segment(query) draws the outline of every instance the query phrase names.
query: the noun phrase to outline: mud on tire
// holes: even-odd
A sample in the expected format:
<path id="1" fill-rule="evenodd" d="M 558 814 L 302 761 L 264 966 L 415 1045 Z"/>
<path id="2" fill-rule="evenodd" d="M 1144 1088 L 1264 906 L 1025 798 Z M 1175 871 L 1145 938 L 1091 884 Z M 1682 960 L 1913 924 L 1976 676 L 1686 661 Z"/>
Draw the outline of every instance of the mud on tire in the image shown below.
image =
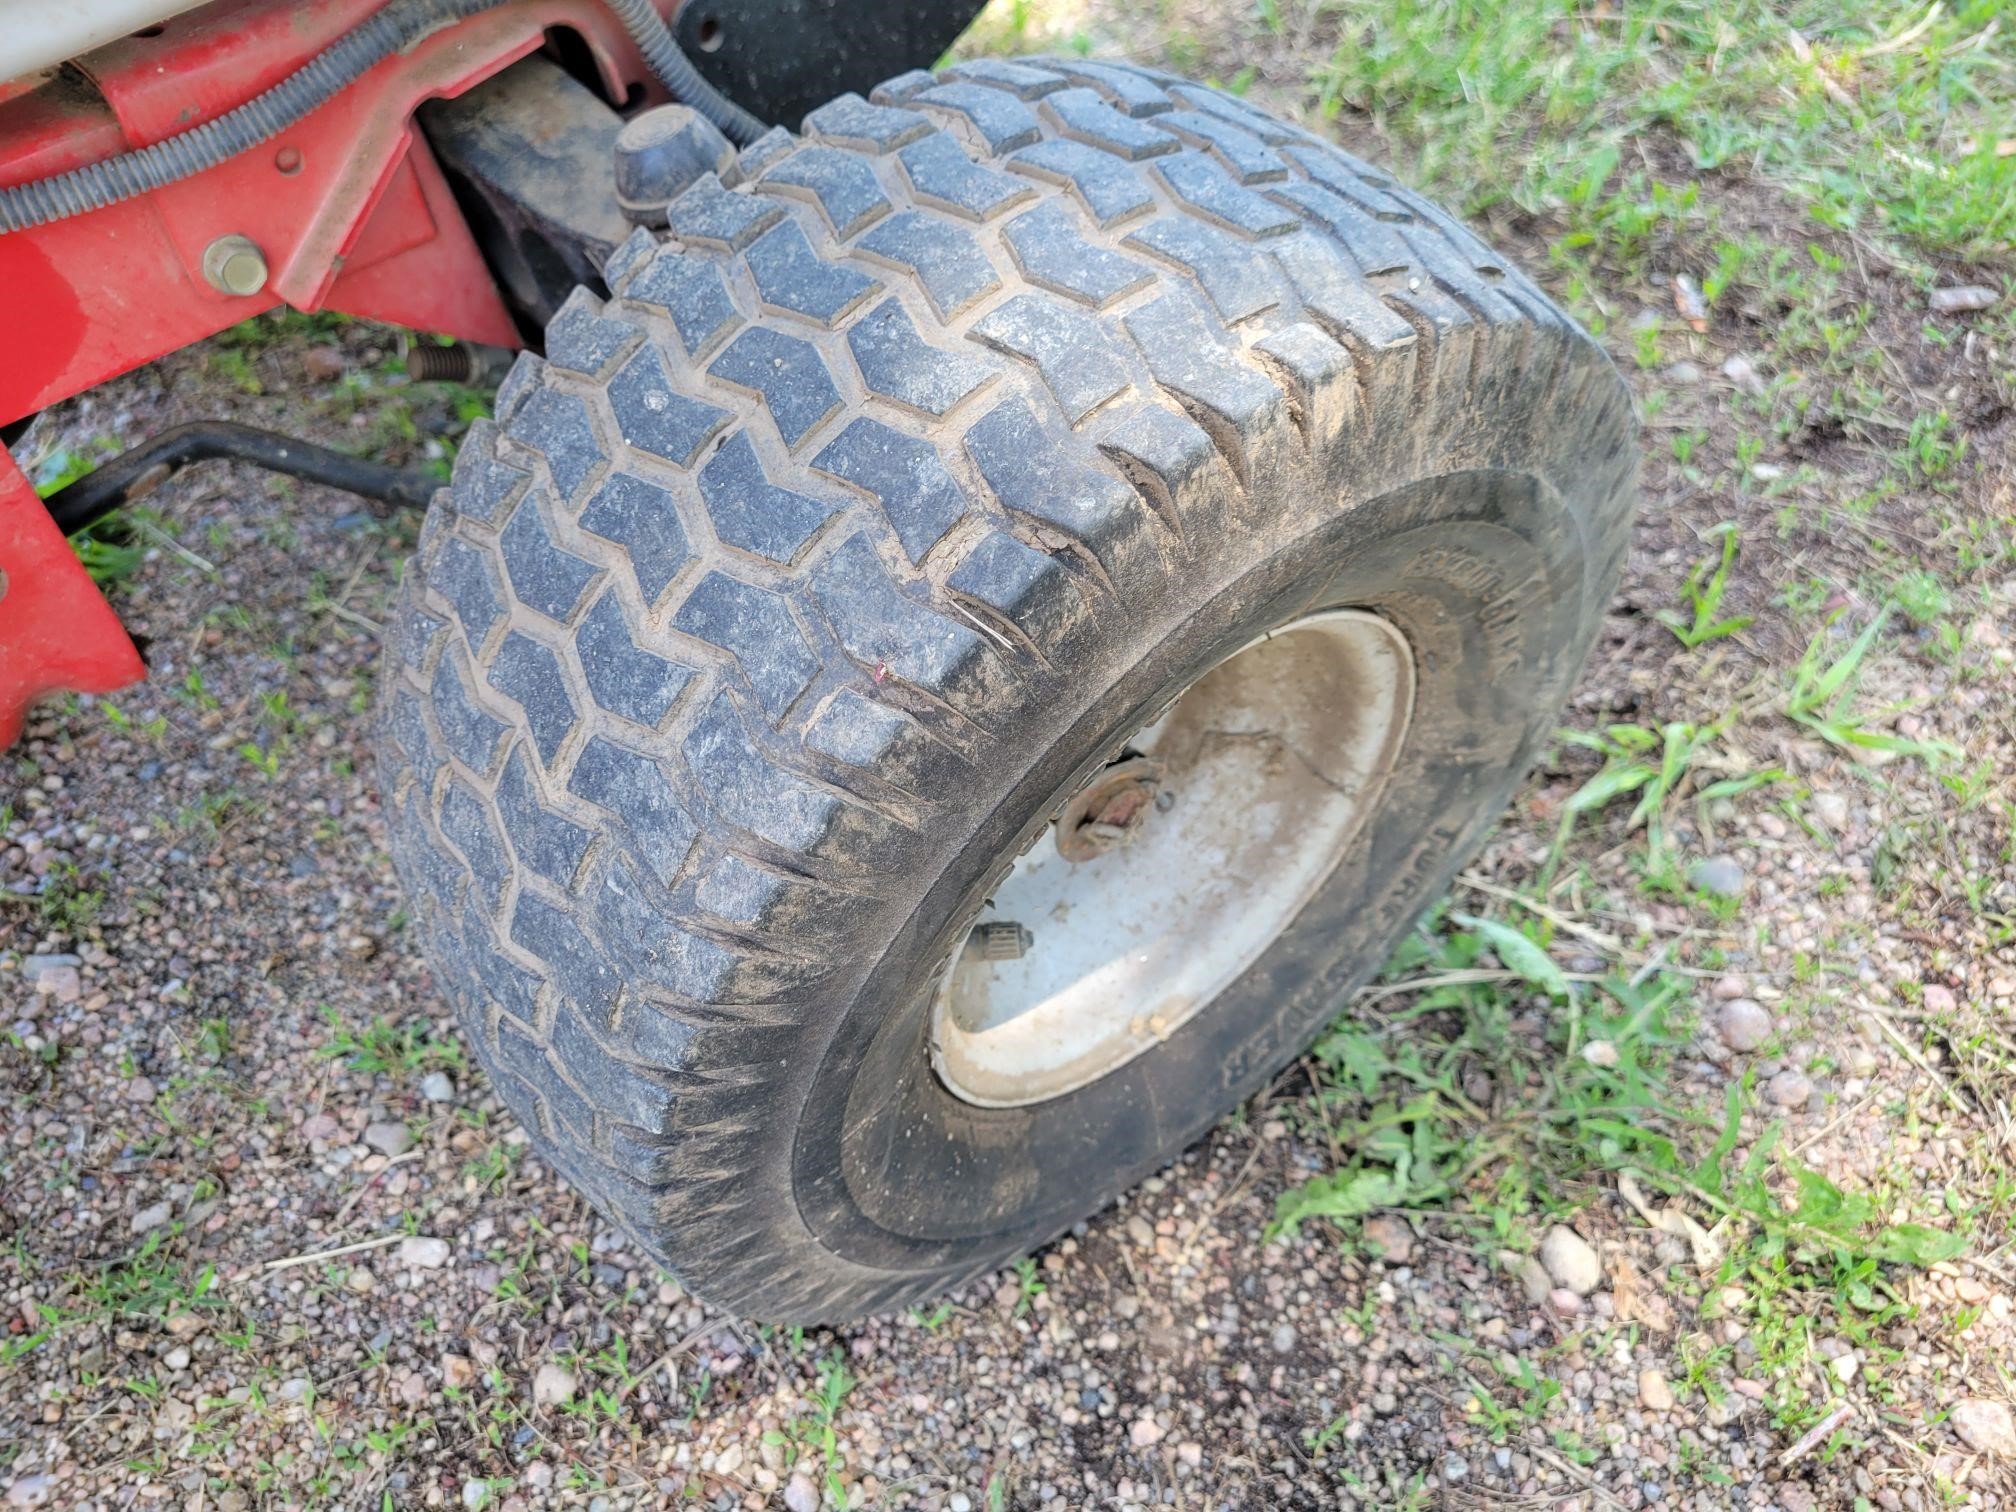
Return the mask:
<path id="1" fill-rule="evenodd" d="M 1635 445 L 1625 391 L 1599 349 L 1525 279 L 1453 220 L 1368 166 L 1234 98 L 1144 68 L 1051 59 L 973 62 L 838 100 L 745 151 L 730 185 L 706 178 L 671 206 L 669 237 L 637 233 L 611 260 L 608 302 L 577 292 L 468 438 L 407 573 L 385 678 L 383 768 L 396 856 L 432 965 L 505 1099 L 557 1168 L 684 1282 L 712 1301 L 764 1319 L 835 1320 L 901 1305 L 998 1265 L 1077 1221 L 1169 1158 L 1297 1053 L 1476 845 L 1552 722 L 1616 578 L 1629 519 Z M 1030 1108 L 978 1108 L 936 1082 L 924 1046 L 933 984 L 990 886 L 1053 811 L 1174 689 L 1286 618 L 1329 604 L 1372 610 L 1404 633 L 1419 670 L 1406 746 L 1377 811 L 1320 892 L 1264 957 L 1153 1051 L 1081 1089 Z"/>

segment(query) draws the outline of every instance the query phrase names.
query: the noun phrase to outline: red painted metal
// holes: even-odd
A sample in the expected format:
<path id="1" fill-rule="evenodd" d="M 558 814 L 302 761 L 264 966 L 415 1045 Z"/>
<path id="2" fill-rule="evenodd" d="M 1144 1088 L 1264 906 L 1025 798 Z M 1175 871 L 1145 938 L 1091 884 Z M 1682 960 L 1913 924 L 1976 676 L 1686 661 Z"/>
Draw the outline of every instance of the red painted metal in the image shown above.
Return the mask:
<path id="1" fill-rule="evenodd" d="M 0 371 L 0 425 L 24 416 L 277 305 L 335 310 L 496 345 L 517 346 L 516 328 L 412 114 L 424 99 L 457 95 L 541 46 L 549 30 L 571 30 L 583 40 L 612 98 L 663 97 L 627 35 L 600 0 L 516 0 L 442 30 L 372 68 L 341 93 L 271 141 L 158 192 L 0 239 L 0 329 L 8 333 Z M 220 0 L 165 23 L 156 35 L 115 41 L 32 89 L 0 83 L 0 185 L 18 184 L 153 142 L 223 113 L 280 80 L 387 0 Z M 0 603 L 0 746 L 17 733 L 25 700 L 56 687 L 101 692 L 143 675 L 131 643 L 9 458 L 0 469 L 0 568 L 10 587 Z M 235 298 L 212 289 L 200 271 L 204 248 L 227 232 L 248 236 L 265 252 L 271 276 L 260 294 Z"/>
<path id="2" fill-rule="evenodd" d="M 61 689 L 103 694 L 138 680 L 146 674 L 139 653 L 10 454 L 0 448 L 0 748 L 12 743 L 19 735 L 26 709 L 38 697 Z"/>

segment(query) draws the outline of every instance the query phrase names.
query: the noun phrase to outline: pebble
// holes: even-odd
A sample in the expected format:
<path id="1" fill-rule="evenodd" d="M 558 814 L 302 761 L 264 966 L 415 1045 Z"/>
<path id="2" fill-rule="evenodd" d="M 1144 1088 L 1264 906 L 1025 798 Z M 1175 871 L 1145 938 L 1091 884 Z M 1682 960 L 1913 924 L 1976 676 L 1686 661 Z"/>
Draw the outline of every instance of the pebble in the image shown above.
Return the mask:
<path id="1" fill-rule="evenodd" d="M 1276 1353 L 1287 1354 L 1295 1348 L 1298 1336 L 1295 1327 L 1285 1322 L 1275 1326 L 1270 1337 L 1270 1345 Z"/>
<path id="2" fill-rule="evenodd" d="M 819 1493 L 810 1478 L 802 1473 L 793 1474 L 783 1491 L 783 1500 L 788 1512 L 818 1512 L 820 1501 Z"/>
<path id="3" fill-rule="evenodd" d="M 1698 860 L 1690 866 L 1688 876 L 1690 884 L 1697 890 L 1718 896 L 1729 897 L 1739 896 L 1745 889 L 1746 875 L 1743 866 L 1732 858 L 1724 856 Z"/>
<path id="4" fill-rule="evenodd" d="M 136 1213 L 132 1220 L 132 1231 L 137 1235 L 166 1225 L 172 1217 L 173 1210 L 171 1202 L 164 1201 L 149 1206 Z"/>
<path id="5" fill-rule="evenodd" d="M 577 1385 L 575 1374 L 556 1362 L 545 1362 L 537 1369 L 533 1385 L 533 1398 L 536 1405 L 553 1405 L 564 1404 L 572 1399 Z"/>
<path id="6" fill-rule="evenodd" d="M 1671 1411 L 1677 1400 L 1664 1374 L 1655 1369 L 1647 1369 L 1640 1372 L 1638 1382 L 1640 1399 L 1644 1406 L 1652 1411 L 1663 1412 Z"/>
<path id="7" fill-rule="evenodd" d="M 1363 1229 L 1363 1237 L 1369 1247 L 1389 1264 L 1397 1267 L 1408 1265 L 1414 1248 L 1414 1235 L 1404 1220 L 1390 1215 L 1380 1215 L 1367 1220 Z"/>
<path id="8" fill-rule="evenodd" d="M 185 1347 L 178 1346 L 166 1352 L 162 1357 L 163 1365 L 172 1372 L 179 1372 L 187 1369 L 191 1361 L 191 1352 Z"/>
<path id="9" fill-rule="evenodd" d="M 1754 999 L 1736 998 L 1723 1003 L 1716 1016 L 1716 1026 L 1721 1039 L 1731 1050 L 1749 1052 L 1759 1048 L 1769 1039 L 1773 1031 L 1773 1022 L 1769 1013 Z"/>
<path id="10" fill-rule="evenodd" d="M 1544 1267 L 1534 1256 L 1501 1251 L 1500 1262 L 1519 1282 L 1528 1303 L 1533 1306 L 1539 1306 L 1547 1302 L 1554 1283 Z"/>
<path id="11" fill-rule="evenodd" d="M 466 1389 L 474 1383 L 477 1377 L 475 1366 L 467 1356 L 452 1353 L 443 1355 L 441 1359 L 442 1382 L 445 1388 L 456 1390 Z"/>
<path id="12" fill-rule="evenodd" d="M 420 1094 L 427 1102 L 448 1103 L 454 1100 L 456 1093 L 455 1083 L 447 1073 L 437 1071 L 424 1076 L 419 1085 Z"/>
<path id="13" fill-rule="evenodd" d="M 401 1242 L 397 1253 L 400 1263 L 412 1268 L 437 1269 L 448 1263 L 451 1252 L 449 1241 L 436 1237 L 410 1236 Z"/>
<path id="14" fill-rule="evenodd" d="M 1964 1444 L 1977 1452 L 2003 1457 L 2016 1457 L 2016 1420 L 2012 1420 L 2011 1409 L 2006 1403 L 1968 1397 L 1957 1403 L 1950 1410 L 1949 1421 Z"/>
<path id="15" fill-rule="evenodd" d="M 1698 384 L 1703 376 L 1700 368 L 1693 362 L 1682 360 L 1669 365 L 1664 374 L 1669 382 L 1680 385 L 1691 385 Z"/>
<path id="16" fill-rule="evenodd" d="M 1934 313 L 1956 313 L 1981 311 L 1993 307 L 2001 297 L 1999 291 L 1985 286 L 1969 285 L 1943 287 L 1931 290 L 1928 301 L 1929 307 Z"/>
<path id="17" fill-rule="evenodd" d="M 1145 1416 L 1136 1420 L 1129 1429 L 1129 1438 L 1132 1445 L 1138 1448 L 1147 1448 L 1159 1443 L 1165 1432 L 1152 1417 Z"/>
<path id="18" fill-rule="evenodd" d="M 411 1149 L 414 1142 L 411 1132 L 405 1123 L 392 1121 L 379 1121 L 368 1124 L 363 1135 L 363 1143 L 372 1150 L 388 1157 L 396 1157 Z"/>
<path id="19" fill-rule="evenodd" d="M 1577 1316 L 1583 1309 L 1582 1296 L 1568 1287 L 1560 1287 L 1552 1290 L 1549 1295 L 1549 1303 L 1557 1313 L 1565 1317 Z"/>
<path id="20" fill-rule="evenodd" d="M 1613 1068 L 1620 1063 L 1621 1056 L 1615 1044 L 1611 1041 L 1598 1039 L 1591 1041 L 1582 1048 L 1581 1055 L 1587 1064 L 1606 1069 Z"/>
<path id="21" fill-rule="evenodd" d="M 1727 359 L 1721 366 L 1721 373 L 1742 392 L 1760 396 L 1765 390 L 1765 383 L 1755 363 L 1746 355 L 1736 354 Z"/>
<path id="22" fill-rule="evenodd" d="M 1594 1248 L 1575 1231 L 1564 1225 L 1556 1225 L 1546 1234 L 1540 1253 L 1541 1263 L 1554 1282 L 1581 1297 L 1592 1293 L 1602 1281 L 1601 1262 Z"/>
<path id="23" fill-rule="evenodd" d="M 8 1505 L 12 1507 L 41 1507 L 55 1491 L 55 1480 L 51 1475 L 44 1473 L 21 1476 L 9 1485 L 7 1497 Z"/>
<path id="24" fill-rule="evenodd" d="M 1849 801 L 1844 795 L 1834 792 L 1820 792 L 1813 796 L 1811 806 L 1816 822 L 1832 832 L 1841 833 L 1848 828 L 1850 817 Z"/>
<path id="25" fill-rule="evenodd" d="M 1767 1085 L 1767 1097 L 1775 1105 L 1789 1110 L 1804 1107 L 1813 1094 L 1814 1088 L 1812 1081 L 1802 1073 L 1794 1070 L 1786 1070 L 1775 1075 Z"/>
<path id="26" fill-rule="evenodd" d="M 1933 1013 L 1947 1014 L 1956 1011 L 1958 1006 L 1956 996 L 1948 987 L 1938 983 L 1926 983 L 1921 985 L 1921 1000 L 1924 1008 Z"/>
<path id="27" fill-rule="evenodd" d="M 490 1489 L 487 1482 L 481 1479 L 471 1479 L 464 1482 L 461 1489 L 461 1500 L 464 1507 L 470 1509 L 480 1509 L 487 1505 L 490 1497 Z"/>
<path id="28" fill-rule="evenodd" d="M 1439 1470 L 1441 1478 L 1445 1484 L 1451 1484 L 1465 1480 L 1469 1474 L 1469 1464 L 1461 1455 L 1452 1453 L 1445 1456 L 1440 1463 Z"/>

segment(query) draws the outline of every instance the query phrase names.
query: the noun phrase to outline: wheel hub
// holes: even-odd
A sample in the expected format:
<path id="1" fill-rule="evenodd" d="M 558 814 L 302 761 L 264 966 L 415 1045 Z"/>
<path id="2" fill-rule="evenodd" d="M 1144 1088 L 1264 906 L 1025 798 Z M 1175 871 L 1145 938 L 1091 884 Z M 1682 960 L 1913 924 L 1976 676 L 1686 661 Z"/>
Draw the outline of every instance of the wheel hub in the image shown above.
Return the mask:
<path id="1" fill-rule="evenodd" d="M 1354 843 L 1404 742 L 1415 687 L 1411 650 L 1391 623 L 1362 611 L 1331 611 L 1306 617 L 1250 644 L 1197 679 L 1068 802 L 996 889 L 942 978 L 932 1009 L 931 1055 L 940 1079 L 957 1097 L 984 1106 L 1022 1106 L 1061 1096 L 1118 1068 L 1172 1035 L 1213 1000 L 1285 931 Z"/>

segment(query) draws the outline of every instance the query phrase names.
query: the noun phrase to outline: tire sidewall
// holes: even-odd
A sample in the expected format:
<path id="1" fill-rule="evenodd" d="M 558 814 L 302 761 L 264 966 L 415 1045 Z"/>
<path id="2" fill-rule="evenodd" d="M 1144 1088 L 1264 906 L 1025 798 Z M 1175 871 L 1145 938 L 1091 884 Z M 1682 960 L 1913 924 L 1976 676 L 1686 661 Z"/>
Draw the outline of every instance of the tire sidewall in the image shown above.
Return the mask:
<path id="1" fill-rule="evenodd" d="M 1076 709 L 1036 701 L 1001 722 L 1019 737 L 1021 766 L 959 809 L 972 827 L 936 851 L 946 859 L 836 1015 L 792 1139 L 792 1184 L 802 1219 L 821 1244 L 868 1268 L 953 1275 L 1000 1263 L 1137 1181 L 1276 1075 L 1382 961 L 1416 914 L 1443 889 L 1504 802 L 1550 722 L 1583 651 L 1586 553 L 1573 516 L 1533 474 L 1468 469 L 1399 488 L 1317 522 L 1225 573 L 1219 587 L 1151 633 L 1109 637 L 1108 676 L 1092 681 Z M 1001 874 L 1067 796 L 1134 730 L 1204 670 L 1258 636 L 1304 614 L 1327 608 L 1366 608 L 1392 619 L 1414 648 L 1418 683 L 1410 731 L 1378 802 L 1330 878 L 1263 956 L 1164 1043 L 1078 1091 L 1026 1108 L 979 1108 L 949 1094 L 931 1071 L 925 1042 L 932 994 L 954 945 Z"/>

